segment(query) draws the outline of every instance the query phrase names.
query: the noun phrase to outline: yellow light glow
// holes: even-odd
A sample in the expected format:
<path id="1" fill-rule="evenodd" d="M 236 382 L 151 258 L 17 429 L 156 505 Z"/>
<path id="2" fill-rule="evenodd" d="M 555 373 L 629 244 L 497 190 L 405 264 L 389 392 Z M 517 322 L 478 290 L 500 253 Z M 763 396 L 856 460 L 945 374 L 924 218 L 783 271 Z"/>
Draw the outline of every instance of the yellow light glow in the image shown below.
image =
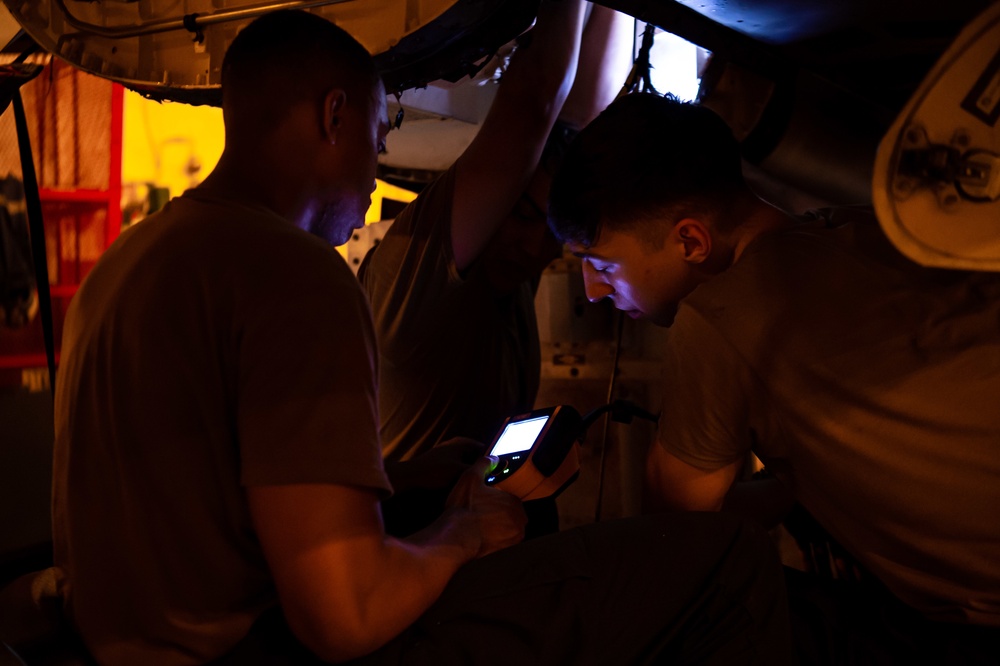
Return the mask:
<path id="1" fill-rule="evenodd" d="M 127 190 L 128 185 L 150 185 L 169 188 L 171 198 L 201 182 L 216 165 L 224 147 L 224 135 L 221 109 L 168 102 L 159 103 L 146 99 L 134 92 L 126 91 L 124 100 L 122 181 Z"/>
<path id="2" fill-rule="evenodd" d="M 167 187 L 171 197 L 180 195 L 183 191 L 200 183 L 216 165 L 224 147 L 224 128 L 221 110 L 217 108 L 166 102 L 161 104 L 144 98 L 136 93 L 126 90 L 124 112 L 122 177 L 124 189 L 129 191 L 129 185 Z M 366 224 L 380 221 L 383 197 L 407 203 L 417 196 L 409 191 L 378 180 L 365 218 Z"/>
<path id="3" fill-rule="evenodd" d="M 382 202 L 383 198 L 387 198 L 406 203 L 410 202 L 417 197 L 416 193 L 377 179 L 376 182 L 376 188 L 372 195 L 372 203 L 366 214 L 365 221 L 367 225 L 381 220 Z"/>

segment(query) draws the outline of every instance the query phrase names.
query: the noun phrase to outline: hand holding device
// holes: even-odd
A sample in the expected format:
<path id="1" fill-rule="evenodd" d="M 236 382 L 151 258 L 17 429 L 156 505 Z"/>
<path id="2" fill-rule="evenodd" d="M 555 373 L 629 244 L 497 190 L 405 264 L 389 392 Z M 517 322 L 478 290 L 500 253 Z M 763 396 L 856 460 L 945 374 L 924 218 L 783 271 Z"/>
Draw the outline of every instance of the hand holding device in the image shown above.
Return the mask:
<path id="1" fill-rule="evenodd" d="M 448 498 L 446 505 L 449 508 L 467 509 L 475 515 L 481 538 L 481 546 L 476 556 L 480 557 L 523 541 L 527 519 L 521 503 L 516 497 L 486 484 L 483 480 L 495 466 L 496 461 L 487 457 L 482 457 L 461 476 Z"/>

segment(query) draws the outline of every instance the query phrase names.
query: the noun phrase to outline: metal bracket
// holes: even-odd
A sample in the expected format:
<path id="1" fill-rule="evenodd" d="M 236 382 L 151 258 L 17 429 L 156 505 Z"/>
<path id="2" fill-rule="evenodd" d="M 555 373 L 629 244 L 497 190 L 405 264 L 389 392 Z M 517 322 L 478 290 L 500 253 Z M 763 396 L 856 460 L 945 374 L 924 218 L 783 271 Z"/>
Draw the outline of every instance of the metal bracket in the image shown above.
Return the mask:
<path id="1" fill-rule="evenodd" d="M 933 191 L 941 208 L 947 212 L 953 211 L 961 200 L 976 202 L 992 202 L 1000 199 L 1000 156 L 991 151 L 969 147 L 970 140 L 967 132 L 959 128 L 953 135 L 950 144 L 935 144 L 930 142 L 925 129 L 918 125 L 912 125 L 904 132 L 901 150 L 892 182 L 892 193 L 897 200 L 905 200 L 917 190 L 929 188 Z"/>

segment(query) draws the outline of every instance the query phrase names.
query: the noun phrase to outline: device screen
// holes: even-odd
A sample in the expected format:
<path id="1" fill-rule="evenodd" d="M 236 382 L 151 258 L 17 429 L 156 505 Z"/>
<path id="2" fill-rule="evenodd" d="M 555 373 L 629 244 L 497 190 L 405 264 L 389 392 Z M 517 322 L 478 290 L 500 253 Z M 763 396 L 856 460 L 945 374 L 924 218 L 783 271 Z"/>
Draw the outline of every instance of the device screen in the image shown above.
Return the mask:
<path id="1" fill-rule="evenodd" d="M 532 446 L 548 420 L 548 414 L 528 419 L 522 421 L 512 422 L 507 425 L 490 452 L 491 455 L 498 456 L 529 450 Z"/>

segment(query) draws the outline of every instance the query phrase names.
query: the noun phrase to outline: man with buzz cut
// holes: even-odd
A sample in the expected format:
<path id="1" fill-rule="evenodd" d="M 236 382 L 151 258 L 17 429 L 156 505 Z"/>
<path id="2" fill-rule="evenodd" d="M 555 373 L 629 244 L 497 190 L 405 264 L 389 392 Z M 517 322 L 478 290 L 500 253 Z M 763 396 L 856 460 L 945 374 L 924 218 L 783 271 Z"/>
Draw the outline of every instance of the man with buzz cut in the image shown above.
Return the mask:
<path id="1" fill-rule="evenodd" d="M 553 183 L 549 212 L 550 227 L 583 261 L 583 279 L 589 300 L 609 299 L 628 315 L 667 326 L 664 400 L 656 442 L 649 448 L 645 492 L 649 510 L 738 511 L 773 526 L 793 499 L 799 502 L 866 570 L 861 584 L 825 583 L 791 575 L 793 621 L 824 620 L 795 630 L 804 664 L 905 663 L 994 664 L 1000 651 L 1000 409 L 1000 275 L 926 269 L 907 260 L 885 238 L 869 209 L 841 207 L 794 218 L 757 197 L 743 180 L 740 147 L 725 122 L 705 107 L 651 94 L 621 97 L 577 137 Z M 751 450 L 774 477 L 762 483 L 736 480 Z"/>
<path id="2" fill-rule="evenodd" d="M 645 663 L 677 657 L 677 663 L 788 664 L 787 621 L 777 562 L 763 533 L 731 517 L 676 516 L 603 524 L 521 545 L 525 519 L 519 501 L 483 481 L 492 461 L 483 457 L 457 478 L 442 514 L 427 528 L 403 539 L 386 534 L 380 501 L 402 487 L 383 467 L 378 431 L 377 360 L 371 314 L 360 286 L 336 249 L 363 221 L 388 127 L 383 86 L 369 54 L 349 35 L 321 17 L 300 11 L 276 11 L 254 21 L 236 36 L 221 67 L 226 150 L 206 181 L 121 235 L 85 279 L 67 314 L 56 395 L 53 513 L 56 573 L 68 620 L 98 663 L 109 666 L 299 664 L 353 661 L 358 664 Z"/>

